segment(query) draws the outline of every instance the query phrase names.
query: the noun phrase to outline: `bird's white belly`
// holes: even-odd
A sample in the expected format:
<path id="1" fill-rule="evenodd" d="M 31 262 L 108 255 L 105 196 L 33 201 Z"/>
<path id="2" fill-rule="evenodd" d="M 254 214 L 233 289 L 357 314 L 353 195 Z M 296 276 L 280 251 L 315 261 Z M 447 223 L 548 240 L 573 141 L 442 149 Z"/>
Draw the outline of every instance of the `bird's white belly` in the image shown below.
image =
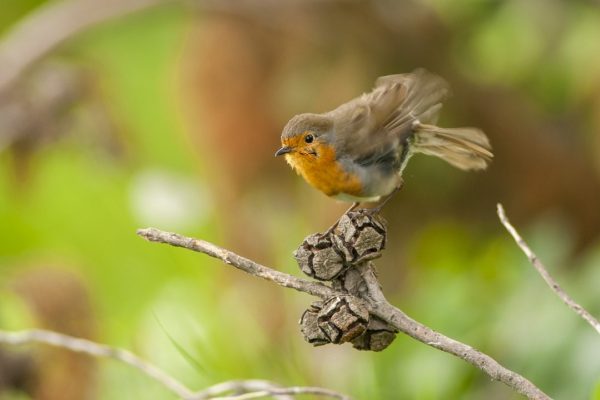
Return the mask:
<path id="1" fill-rule="evenodd" d="M 363 197 L 354 196 L 349 194 L 344 193 L 340 193 L 334 196 L 334 198 L 335 198 L 342 201 L 349 202 L 376 202 L 380 200 L 381 196 Z"/>

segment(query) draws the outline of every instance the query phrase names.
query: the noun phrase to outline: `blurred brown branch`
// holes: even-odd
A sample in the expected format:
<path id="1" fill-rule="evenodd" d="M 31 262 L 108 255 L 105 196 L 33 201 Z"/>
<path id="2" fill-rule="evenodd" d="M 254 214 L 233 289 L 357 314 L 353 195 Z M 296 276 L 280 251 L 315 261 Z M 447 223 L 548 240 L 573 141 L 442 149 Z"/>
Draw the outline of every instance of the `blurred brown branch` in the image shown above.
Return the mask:
<path id="1" fill-rule="evenodd" d="M 15 24 L 0 40 L 0 152 L 7 148 L 12 156 L 15 183 L 20 187 L 28 180 L 32 155 L 43 146 L 65 135 L 73 125 L 72 111 L 77 104 L 85 103 L 84 119 L 94 124 L 103 146 L 111 150 L 118 149 L 118 144 L 113 135 L 115 126 L 105 107 L 93 88 L 92 79 L 82 68 L 64 63 L 46 61 L 46 56 L 72 37 L 100 23 L 151 7 L 169 3 L 176 0 L 107 0 L 63 0 L 42 5 Z"/>
<path id="2" fill-rule="evenodd" d="M 375 274 L 372 263 L 366 262 L 360 265 L 359 271 L 366 285 L 367 293 L 360 296 L 360 300 L 370 313 L 380 318 L 398 330 L 425 344 L 456 356 L 480 369 L 493 379 L 502 382 L 517 392 L 531 399 L 551 399 L 547 395 L 523 376 L 504 367 L 491 357 L 468 345 L 447 337 L 412 319 L 403 312 L 389 303 L 385 298 Z M 138 229 L 137 234 L 150 241 L 163 243 L 203 253 L 220 260 L 247 273 L 269 280 L 281 286 L 287 287 L 319 297 L 324 300 L 337 296 L 348 296 L 347 292 L 339 292 L 322 283 L 313 282 L 290 275 L 259 264 L 225 249 L 205 241 L 183 236 L 175 233 L 165 232 L 155 228 Z"/>
<path id="3" fill-rule="evenodd" d="M 111 358 L 132 366 L 161 384 L 170 391 L 182 399 L 189 400 L 216 399 L 253 399 L 271 396 L 283 400 L 289 400 L 290 395 L 312 394 L 336 399 L 349 400 L 347 396 L 330 390 L 314 387 L 294 387 L 284 388 L 272 382 L 260 380 L 238 381 L 225 382 L 201 391 L 194 392 L 177 380 L 162 370 L 127 350 L 113 347 L 87 340 L 52 331 L 39 329 L 12 332 L 0 330 L 0 343 L 10 345 L 22 345 L 36 343 L 44 344 L 91 356 Z M 226 392 L 238 392 L 228 396 L 221 396 Z"/>
<path id="4" fill-rule="evenodd" d="M 0 41 L 0 99 L 5 95 L 25 72 L 64 42 L 82 32 L 98 24 L 132 13 L 156 6 L 179 2 L 198 6 L 215 11 L 222 10 L 236 11 L 243 4 L 246 11 L 251 7 L 261 6 L 267 8 L 272 5 L 276 5 L 281 2 L 271 1 L 268 5 L 258 1 L 246 1 L 241 4 L 225 1 L 210 1 L 202 2 L 179 0 L 64 0 L 46 4 L 38 8 L 15 25 Z M 287 1 L 286 6 L 291 5 Z"/>
<path id="5" fill-rule="evenodd" d="M 571 298 L 551 276 L 544 265 L 523 239 L 515 228 L 510 223 L 505 213 L 503 206 L 499 203 L 497 206 L 497 212 L 501 222 L 527 257 L 532 265 L 541 276 L 547 284 L 563 302 L 586 321 L 600 334 L 600 322 L 585 309 Z"/>
<path id="6" fill-rule="evenodd" d="M 45 56 L 68 39 L 95 25 L 127 14 L 154 6 L 170 3 L 175 0 L 111 0 L 107 1 L 89 0 L 67 0 L 56 2 L 51 2 L 40 7 L 22 20 L 9 31 L 0 42 L 0 100 L 26 71 Z"/>

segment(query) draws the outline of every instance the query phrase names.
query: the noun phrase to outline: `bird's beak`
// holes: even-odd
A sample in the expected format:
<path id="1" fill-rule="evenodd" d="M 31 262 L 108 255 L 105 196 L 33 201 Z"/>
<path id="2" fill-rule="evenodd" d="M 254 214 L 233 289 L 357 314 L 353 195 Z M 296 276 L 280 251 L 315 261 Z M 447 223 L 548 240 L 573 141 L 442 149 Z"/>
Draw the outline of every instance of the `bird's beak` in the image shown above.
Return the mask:
<path id="1" fill-rule="evenodd" d="M 278 150 L 276 151 L 275 156 L 280 156 L 289 153 L 293 150 L 292 147 L 287 146 L 283 146 L 285 147 L 282 147 Z"/>

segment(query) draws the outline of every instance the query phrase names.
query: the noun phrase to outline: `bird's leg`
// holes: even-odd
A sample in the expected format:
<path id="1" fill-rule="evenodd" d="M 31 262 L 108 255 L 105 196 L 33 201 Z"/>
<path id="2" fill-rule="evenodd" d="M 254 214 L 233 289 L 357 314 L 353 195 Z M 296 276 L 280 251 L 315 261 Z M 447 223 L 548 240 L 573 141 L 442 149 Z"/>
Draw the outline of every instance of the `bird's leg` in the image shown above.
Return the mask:
<path id="1" fill-rule="evenodd" d="M 341 218 L 345 215 L 357 208 L 360 204 L 360 202 L 354 202 L 351 207 L 348 208 L 336 222 L 325 231 L 322 235 L 322 236 L 326 236 L 330 234 L 338 225 Z"/>
<path id="2" fill-rule="evenodd" d="M 347 214 L 357 208 L 360 204 L 360 202 L 354 202 L 351 207 L 350 207 L 341 215 L 343 216 Z"/>
<path id="3" fill-rule="evenodd" d="M 378 214 L 388 201 L 399 191 L 400 191 L 404 184 L 404 180 L 401 180 L 398 186 L 388 195 L 383 199 L 378 206 L 370 209 L 368 209 L 365 211 L 373 215 Z"/>

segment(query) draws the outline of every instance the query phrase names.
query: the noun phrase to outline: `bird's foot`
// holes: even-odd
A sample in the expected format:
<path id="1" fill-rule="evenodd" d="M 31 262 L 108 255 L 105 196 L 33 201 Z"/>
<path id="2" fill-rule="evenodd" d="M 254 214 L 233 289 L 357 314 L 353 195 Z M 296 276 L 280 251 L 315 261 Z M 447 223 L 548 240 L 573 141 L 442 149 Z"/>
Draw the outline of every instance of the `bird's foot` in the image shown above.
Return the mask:
<path id="1" fill-rule="evenodd" d="M 369 208 L 364 208 L 357 211 L 363 213 L 373 216 L 376 215 L 380 213 L 385 203 L 375 207 Z"/>

